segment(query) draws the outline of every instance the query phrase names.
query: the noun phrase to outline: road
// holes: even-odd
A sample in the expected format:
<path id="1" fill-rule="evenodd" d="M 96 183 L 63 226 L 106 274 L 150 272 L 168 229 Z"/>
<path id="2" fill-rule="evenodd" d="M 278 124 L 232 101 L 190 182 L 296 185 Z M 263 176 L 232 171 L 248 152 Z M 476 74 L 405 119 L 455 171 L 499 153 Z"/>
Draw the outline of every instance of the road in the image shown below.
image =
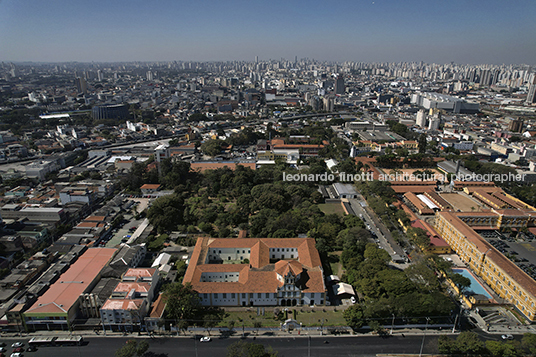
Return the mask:
<path id="1" fill-rule="evenodd" d="M 260 343 L 279 352 L 279 356 L 305 357 L 326 356 L 334 357 L 343 356 L 374 356 L 379 353 L 404 353 L 419 354 L 423 336 L 413 335 L 404 337 L 398 336 L 383 338 L 376 336 L 320 337 L 314 337 L 309 340 L 307 336 L 295 336 L 286 338 L 274 337 L 259 337 L 254 341 L 250 336 L 244 341 Z M 237 337 L 223 339 L 215 338 L 210 342 L 200 342 L 191 338 L 175 338 L 159 337 L 155 339 L 148 339 L 150 346 L 149 351 L 152 357 L 180 356 L 213 357 L 225 356 L 229 345 L 241 339 Z M 74 346 L 56 347 L 41 347 L 35 352 L 24 353 L 26 357 L 31 356 L 39 357 L 43 356 L 66 357 L 101 357 L 114 356 L 115 351 L 125 344 L 128 338 L 124 337 L 91 337 L 86 339 L 86 345 L 78 347 Z M 425 341 L 423 353 L 437 353 L 437 335 L 427 335 Z M 8 344 L 8 353 L 12 350 L 10 346 L 16 339 L 1 339 Z M 23 341 L 27 344 L 28 338 L 16 341 Z"/>
<path id="2" fill-rule="evenodd" d="M 358 194 L 357 198 L 348 200 L 352 208 L 358 217 L 362 217 L 366 224 L 370 226 L 370 230 L 376 233 L 381 246 L 392 256 L 405 257 L 405 254 L 398 244 L 397 244 L 389 231 L 370 208 L 367 211 L 367 207 L 366 201 L 362 195 Z M 366 207 L 363 207 L 364 204 Z"/>

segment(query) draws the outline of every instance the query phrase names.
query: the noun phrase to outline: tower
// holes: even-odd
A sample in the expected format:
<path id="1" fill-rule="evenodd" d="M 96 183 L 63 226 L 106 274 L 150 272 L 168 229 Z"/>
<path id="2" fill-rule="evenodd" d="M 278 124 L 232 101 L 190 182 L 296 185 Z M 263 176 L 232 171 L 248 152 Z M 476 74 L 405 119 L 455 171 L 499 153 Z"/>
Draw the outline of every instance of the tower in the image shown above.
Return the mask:
<path id="1" fill-rule="evenodd" d="M 340 95 L 345 93 L 345 88 L 344 79 L 342 75 L 339 75 L 336 80 L 335 85 L 335 94 L 339 94 Z"/>
<path id="2" fill-rule="evenodd" d="M 417 112 L 416 125 L 417 125 L 422 128 L 425 128 L 426 126 L 427 119 L 426 118 L 425 110 L 423 109 L 422 109 Z"/>
<path id="3" fill-rule="evenodd" d="M 77 92 L 80 93 L 87 94 L 87 83 L 84 77 L 76 77 L 75 82 L 77 88 Z"/>

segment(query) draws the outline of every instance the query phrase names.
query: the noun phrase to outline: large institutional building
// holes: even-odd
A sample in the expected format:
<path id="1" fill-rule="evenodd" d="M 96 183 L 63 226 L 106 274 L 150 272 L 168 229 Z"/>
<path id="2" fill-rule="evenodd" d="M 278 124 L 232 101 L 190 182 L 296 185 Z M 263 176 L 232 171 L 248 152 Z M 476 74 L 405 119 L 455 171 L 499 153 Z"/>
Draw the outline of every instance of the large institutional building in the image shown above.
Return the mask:
<path id="1" fill-rule="evenodd" d="M 191 260 L 182 283 L 191 283 L 195 291 L 199 293 L 202 305 L 211 306 L 285 306 L 308 305 L 325 305 L 326 289 L 324 284 L 323 271 L 320 258 L 315 246 L 315 240 L 311 238 L 221 238 L 198 238 Z"/>
<path id="2" fill-rule="evenodd" d="M 464 189 L 478 200 L 492 208 L 474 212 L 463 212 L 445 211 L 437 212 L 435 222 L 435 229 L 476 275 L 480 276 L 493 291 L 506 302 L 510 303 L 531 322 L 536 321 L 536 272 L 533 268 L 536 262 L 533 252 L 536 248 L 536 244 L 531 240 L 520 242 L 513 240 L 506 244 L 500 239 L 495 239 L 500 230 L 525 231 L 532 231 L 536 218 L 536 209 L 506 194 L 502 190 L 492 187 Z"/>

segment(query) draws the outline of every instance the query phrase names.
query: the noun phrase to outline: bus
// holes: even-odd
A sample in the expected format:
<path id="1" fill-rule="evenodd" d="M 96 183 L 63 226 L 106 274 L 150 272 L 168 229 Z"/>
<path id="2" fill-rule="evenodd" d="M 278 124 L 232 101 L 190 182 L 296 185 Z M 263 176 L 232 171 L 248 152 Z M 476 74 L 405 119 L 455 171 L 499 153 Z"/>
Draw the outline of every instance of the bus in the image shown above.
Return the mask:
<path id="1" fill-rule="evenodd" d="M 53 346 L 55 341 L 56 337 L 32 337 L 28 342 L 29 345 L 32 346 L 41 346 L 39 347 L 48 346 Z"/>
<path id="2" fill-rule="evenodd" d="M 55 339 L 55 344 L 59 346 L 78 346 L 82 345 L 83 341 L 83 337 L 81 336 L 66 336 L 62 337 L 59 337 Z"/>

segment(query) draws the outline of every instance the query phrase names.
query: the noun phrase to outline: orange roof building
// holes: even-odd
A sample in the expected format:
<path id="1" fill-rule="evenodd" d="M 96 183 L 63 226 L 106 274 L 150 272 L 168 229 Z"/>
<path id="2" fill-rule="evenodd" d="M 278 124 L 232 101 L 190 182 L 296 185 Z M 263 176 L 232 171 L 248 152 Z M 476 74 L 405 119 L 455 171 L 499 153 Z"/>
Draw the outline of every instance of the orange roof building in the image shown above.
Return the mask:
<path id="1" fill-rule="evenodd" d="M 321 260 L 315 245 L 315 240 L 311 238 L 205 238 L 198 238 L 183 283 L 190 283 L 199 294 L 202 304 L 208 306 L 284 306 L 307 305 L 324 305 L 326 296 Z"/>
<path id="2" fill-rule="evenodd" d="M 244 166 L 254 170 L 256 169 L 256 162 L 246 162 L 224 161 L 202 161 L 198 162 L 191 162 L 191 171 L 203 172 L 207 170 L 215 170 L 226 167 L 234 171 L 238 165 Z"/>
<path id="3" fill-rule="evenodd" d="M 531 322 L 536 321 L 536 282 L 534 278 L 503 254 L 487 240 L 478 234 L 475 229 L 481 230 L 484 226 L 496 228 L 503 226 L 513 228 L 526 227 L 529 219 L 533 219 L 529 213 L 519 210 L 498 210 L 489 212 L 452 212 L 444 211 L 436 213 L 435 229 L 438 233 L 460 257 L 475 274 L 480 276 L 496 294 L 514 307 Z"/>
<path id="4" fill-rule="evenodd" d="M 111 261 L 117 250 L 112 248 L 88 248 L 70 267 L 66 272 L 62 274 L 56 282 L 24 313 L 25 322 L 29 330 L 37 330 L 64 329 L 68 328 L 77 315 L 81 295 L 89 292 L 100 279 L 100 274 L 102 270 Z"/>

